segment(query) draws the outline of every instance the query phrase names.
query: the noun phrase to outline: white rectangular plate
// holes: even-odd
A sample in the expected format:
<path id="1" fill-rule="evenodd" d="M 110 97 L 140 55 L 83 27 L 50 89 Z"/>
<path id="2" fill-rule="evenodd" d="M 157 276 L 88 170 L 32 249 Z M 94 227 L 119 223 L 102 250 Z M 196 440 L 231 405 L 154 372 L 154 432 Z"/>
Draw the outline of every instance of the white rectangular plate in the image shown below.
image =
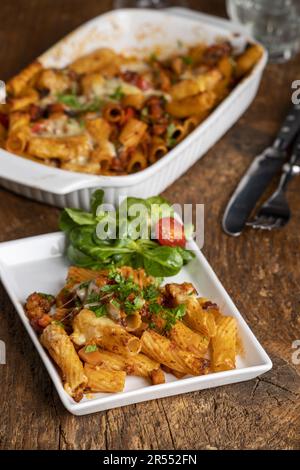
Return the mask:
<path id="1" fill-rule="evenodd" d="M 270 359 L 249 328 L 203 255 L 198 249 L 196 253 L 196 258 L 181 270 L 180 274 L 171 278 L 167 278 L 167 282 L 192 282 L 198 290 L 199 294 L 216 302 L 224 314 L 234 316 L 238 322 L 239 334 L 243 344 L 244 352 L 243 357 L 238 357 L 237 366 L 235 370 L 182 379 L 177 379 L 170 374 L 166 374 L 166 384 L 152 386 L 144 379 L 137 377 L 126 377 L 125 392 L 112 394 L 104 393 L 94 394 L 92 398 L 85 398 L 79 403 L 75 403 L 64 390 L 60 377 L 55 366 L 39 342 L 38 338 L 31 327 L 23 309 L 23 305 L 28 295 L 35 291 L 39 291 L 55 294 L 60 290 L 66 277 L 68 263 L 64 255 L 65 239 L 63 233 L 54 233 L 45 235 L 27 238 L 0 244 L 0 271 L 1 279 L 28 333 L 36 347 L 50 375 L 64 406 L 72 413 L 76 415 L 82 415 L 139 402 L 243 381 L 251 379 L 269 370 L 273 366 Z M 195 244 L 192 249 L 197 249 Z"/>

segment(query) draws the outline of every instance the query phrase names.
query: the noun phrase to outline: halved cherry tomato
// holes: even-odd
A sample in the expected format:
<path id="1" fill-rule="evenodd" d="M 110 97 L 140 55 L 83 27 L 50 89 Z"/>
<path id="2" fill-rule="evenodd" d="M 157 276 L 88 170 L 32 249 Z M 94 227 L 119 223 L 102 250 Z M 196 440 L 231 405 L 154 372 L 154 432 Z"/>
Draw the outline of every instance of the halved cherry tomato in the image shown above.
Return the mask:
<path id="1" fill-rule="evenodd" d="M 144 91 L 152 87 L 151 86 L 151 85 L 147 79 L 140 75 L 136 72 L 132 71 L 127 71 L 123 73 L 122 78 L 127 82 L 139 88 Z"/>
<path id="2" fill-rule="evenodd" d="M 173 217 L 166 217 L 161 219 L 157 223 L 155 233 L 156 233 L 156 237 L 161 245 L 164 245 L 174 247 L 178 246 L 184 248 L 186 243 L 186 240 L 184 232 L 184 226 Z"/>
<path id="3" fill-rule="evenodd" d="M 127 107 L 126 109 L 125 107 L 125 112 L 123 120 L 124 124 L 125 123 L 130 119 L 135 116 L 135 112 L 133 108 L 129 107 Z"/>
<path id="4" fill-rule="evenodd" d="M 45 126 L 41 123 L 35 123 L 31 128 L 32 133 L 36 133 L 37 134 L 43 131 L 44 127 Z"/>
<path id="5" fill-rule="evenodd" d="M 145 91 L 151 88 L 151 86 L 149 82 L 144 77 L 140 76 L 138 76 L 138 78 L 136 80 L 136 86 L 142 90 L 143 91 Z"/>

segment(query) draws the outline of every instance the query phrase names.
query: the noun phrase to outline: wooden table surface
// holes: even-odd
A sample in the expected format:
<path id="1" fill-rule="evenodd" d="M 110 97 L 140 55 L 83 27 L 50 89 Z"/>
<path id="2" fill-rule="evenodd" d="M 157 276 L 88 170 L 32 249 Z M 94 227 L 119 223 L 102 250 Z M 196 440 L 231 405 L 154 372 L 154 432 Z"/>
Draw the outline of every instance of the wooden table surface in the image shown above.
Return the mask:
<path id="1" fill-rule="evenodd" d="M 8 364 L 0 366 L 1 403 L 0 408 L 0 448 L 5 449 L 290 449 L 300 449 L 300 367 L 292 363 L 292 342 L 300 337 L 300 203 L 299 178 L 295 178 L 289 187 L 288 194 L 293 216 L 289 224 L 282 230 L 273 233 L 246 231 L 238 238 L 231 238 L 221 231 L 221 220 L 224 209 L 230 195 L 254 156 L 270 143 L 290 103 L 292 81 L 300 78 L 299 56 L 285 65 L 268 65 L 258 95 L 249 109 L 231 130 L 197 163 L 163 194 L 172 202 L 205 204 L 205 238 L 204 253 L 248 323 L 271 357 L 274 365 L 272 371 L 255 380 L 214 389 L 167 398 L 107 411 L 84 417 L 74 417 L 63 408 L 50 380 L 4 289 L 0 286 L 0 339 L 6 342 Z M 0 11 L 0 79 L 7 79 L 66 34 L 85 21 L 111 8 L 111 1 L 97 0 L 2 0 Z M 0 240 L 5 241 L 57 230 L 59 210 L 21 197 L 0 188 Z M 224 2 L 220 0 L 198 1 L 189 1 L 190 6 L 210 13 L 225 16 Z"/>

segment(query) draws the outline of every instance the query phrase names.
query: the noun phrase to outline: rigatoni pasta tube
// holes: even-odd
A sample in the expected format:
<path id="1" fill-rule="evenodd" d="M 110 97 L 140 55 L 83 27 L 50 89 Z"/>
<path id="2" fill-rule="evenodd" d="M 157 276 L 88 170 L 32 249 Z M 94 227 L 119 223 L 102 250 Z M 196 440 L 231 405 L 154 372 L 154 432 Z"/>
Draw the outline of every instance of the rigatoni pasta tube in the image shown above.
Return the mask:
<path id="1" fill-rule="evenodd" d="M 209 337 L 213 337 L 216 333 L 216 328 L 214 315 L 210 312 L 203 309 L 195 296 L 191 296 L 191 298 L 186 300 L 186 312 L 183 318 L 184 323 L 192 329 L 197 331 L 204 335 Z"/>
<path id="2" fill-rule="evenodd" d="M 93 73 L 94 72 L 100 71 L 109 65 L 111 62 L 118 63 L 119 59 L 116 53 L 112 49 L 106 48 L 100 48 L 76 60 L 70 64 L 69 68 L 79 74 Z"/>
<path id="3" fill-rule="evenodd" d="M 38 77 L 36 85 L 38 89 L 45 90 L 49 90 L 53 94 L 57 93 L 61 93 L 68 89 L 71 85 L 71 81 L 70 77 L 66 74 L 58 70 L 46 69 L 41 72 Z"/>
<path id="4" fill-rule="evenodd" d="M 92 151 L 91 156 L 91 162 L 98 164 L 98 169 L 104 170 L 108 170 L 110 168 L 111 162 L 113 157 L 110 155 L 108 150 L 106 150 L 105 146 L 98 148 L 97 148 Z"/>
<path id="5" fill-rule="evenodd" d="M 42 65 L 39 61 L 35 61 L 10 80 L 8 82 L 6 86 L 7 92 L 17 97 L 28 85 L 42 69 Z"/>
<path id="6" fill-rule="evenodd" d="M 100 118 L 93 119 L 89 119 L 85 121 L 86 127 L 87 130 L 94 140 L 98 143 L 106 142 L 109 140 L 109 136 L 111 131 L 111 127 L 108 122 L 104 119 L 99 117 Z"/>
<path id="7" fill-rule="evenodd" d="M 205 374 L 207 371 L 208 361 L 205 359 L 199 358 L 190 353 L 179 348 L 176 344 L 165 337 L 160 335 L 153 331 L 149 330 L 144 332 L 141 338 L 142 346 L 142 352 L 156 361 L 167 366 L 169 368 L 186 374 L 197 375 Z"/>
<path id="8" fill-rule="evenodd" d="M 241 77 L 250 71 L 259 60 L 261 57 L 263 53 L 262 47 L 256 44 L 249 47 L 248 47 L 244 53 L 237 58 L 236 63 L 235 75 L 239 78 Z"/>
<path id="9" fill-rule="evenodd" d="M 68 270 L 67 278 L 67 282 L 69 285 L 70 281 L 73 283 L 79 283 L 97 278 L 99 276 L 105 274 L 109 273 L 108 272 L 107 270 L 100 270 L 98 271 L 90 269 L 78 267 L 76 266 L 70 266 Z"/>
<path id="10" fill-rule="evenodd" d="M 141 316 L 139 312 L 138 311 L 126 316 L 126 322 L 125 329 L 129 332 L 133 332 L 138 331 L 142 324 L 142 322 Z"/>
<path id="11" fill-rule="evenodd" d="M 124 371 L 119 371 L 108 369 L 104 369 L 100 367 L 96 366 L 92 366 L 88 364 L 85 364 L 84 371 L 87 377 L 88 382 L 86 387 L 92 392 L 108 392 L 113 393 L 122 392 L 124 388 L 125 384 L 126 374 Z"/>
<path id="12" fill-rule="evenodd" d="M 131 118 L 125 125 L 122 129 L 119 138 L 120 142 L 126 147 L 136 147 L 140 142 L 147 128 L 147 124 L 137 119 Z"/>
<path id="13" fill-rule="evenodd" d="M 217 327 L 215 336 L 212 339 L 212 363 L 213 371 L 216 372 L 230 370 L 235 368 L 235 361 L 237 352 L 236 348 L 237 338 L 237 328 L 236 319 L 232 317 L 226 316 L 220 316 L 217 321 Z"/>
<path id="14" fill-rule="evenodd" d="M 127 374 L 131 375 L 142 376 L 140 377 L 150 378 L 153 384 L 165 383 L 165 378 L 163 372 L 160 367 L 160 364 L 156 361 L 148 357 L 144 354 L 140 353 L 140 354 L 132 356 L 126 358 L 126 370 Z"/>
<path id="15" fill-rule="evenodd" d="M 103 89 L 103 84 L 104 86 L 105 81 L 104 77 L 98 73 L 93 73 L 85 75 L 84 75 L 81 80 L 81 85 L 83 93 L 84 94 L 89 96 L 100 95 Z"/>
<path id="16" fill-rule="evenodd" d="M 222 76 L 218 69 L 212 69 L 212 70 L 198 75 L 191 79 L 186 79 L 179 82 L 172 86 L 171 90 L 169 92 L 173 100 L 181 100 L 188 97 L 193 96 L 206 91 L 213 89 L 217 83 L 221 80 Z"/>
<path id="17" fill-rule="evenodd" d="M 30 118 L 29 113 L 15 112 L 10 114 L 9 122 L 8 137 L 6 143 L 6 149 L 13 153 L 22 154 L 25 150 L 29 140 L 30 134 L 29 126 Z"/>
<path id="18" fill-rule="evenodd" d="M 103 118 L 106 120 L 110 123 L 118 123 L 123 121 L 124 115 L 124 109 L 117 103 L 109 102 L 103 107 L 102 112 Z"/>
<path id="19" fill-rule="evenodd" d="M 89 344 L 88 346 L 81 348 L 78 353 L 80 358 L 85 362 L 91 365 L 96 366 L 101 366 L 104 368 L 115 370 L 125 370 L 126 364 L 124 355 L 122 355 L 100 349 L 95 346 L 97 349 L 89 352 Z"/>
<path id="20" fill-rule="evenodd" d="M 126 169 L 128 173 L 136 172 L 145 169 L 147 166 L 147 161 L 146 157 L 140 148 L 137 148 L 133 151 L 132 151 L 129 157 Z"/>
<path id="21" fill-rule="evenodd" d="M 181 321 L 177 321 L 170 331 L 169 338 L 175 342 L 180 348 L 193 353 L 196 357 L 201 357 L 207 352 L 209 344 L 210 339 L 203 335 L 192 330 L 188 327 Z"/>
<path id="22" fill-rule="evenodd" d="M 87 135 L 83 134 L 81 135 L 71 136 L 62 138 L 58 137 L 34 137 L 30 138 L 28 148 L 28 153 L 41 159 L 56 158 L 63 160 L 71 160 L 74 158 L 81 156 L 88 156 L 89 150 L 89 140 Z"/>
<path id="23" fill-rule="evenodd" d="M 128 333 L 125 329 L 118 325 L 107 317 L 96 317 L 95 313 L 84 308 L 75 318 L 73 322 L 73 333 L 71 337 L 75 344 L 79 345 L 83 345 L 90 341 L 94 341 L 103 348 L 116 353 L 137 354 L 141 348 L 141 343 L 138 338 Z"/>
<path id="24" fill-rule="evenodd" d="M 187 97 L 195 95 L 199 93 L 199 87 L 196 80 L 194 79 L 185 79 L 187 80 L 182 80 L 171 87 L 170 92 L 169 92 L 173 100 L 181 100 Z"/>
<path id="25" fill-rule="evenodd" d="M 87 379 L 84 373 L 83 366 L 78 356 L 70 338 L 62 327 L 54 323 L 50 323 L 44 330 L 40 338 L 41 343 L 45 347 L 60 369 L 62 373 L 65 390 L 73 397 L 75 401 L 80 401 L 83 395 L 83 391 L 87 381 Z"/>
<path id="26" fill-rule="evenodd" d="M 206 111 L 210 110 L 215 104 L 216 96 L 213 91 L 208 91 L 194 96 L 188 97 L 182 100 L 174 101 L 176 100 L 171 101 L 166 104 L 166 108 L 167 112 L 173 116 L 180 118 L 188 117 L 194 115 L 201 114 Z"/>
<path id="27" fill-rule="evenodd" d="M 184 134 L 187 135 L 193 131 L 198 126 L 201 121 L 202 120 L 200 116 L 191 116 L 185 120 L 183 125 L 184 129 Z"/>
<path id="28" fill-rule="evenodd" d="M 18 111 L 28 107 L 30 105 L 38 102 L 39 98 L 39 95 L 37 91 L 33 89 L 28 89 L 25 93 L 18 97 L 13 98 L 9 99 L 9 103 L 11 112 L 16 111 Z"/>
<path id="29" fill-rule="evenodd" d="M 139 110 L 140 109 L 141 109 L 145 100 L 145 98 L 143 94 L 141 93 L 134 93 L 136 94 L 131 94 L 125 95 L 122 99 L 122 105 L 125 107 L 129 106 Z"/>
<path id="30" fill-rule="evenodd" d="M 173 124 L 173 128 L 171 132 L 169 130 L 169 136 L 170 140 L 174 141 L 176 144 L 181 141 L 184 136 L 185 136 L 185 132 L 184 125 L 181 124 L 177 122 L 173 123 L 171 124 Z"/>
<path id="31" fill-rule="evenodd" d="M 165 155 L 168 151 L 168 149 L 165 142 L 162 138 L 156 136 L 155 135 L 151 141 L 150 145 L 148 158 L 150 163 L 154 163 Z"/>
<path id="32" fill-rule="evenodd" d="M 86 352 L 86 348 L 82 348 L 79 352 L 79 355 L 84 362 L 96 366 L 100 366 L 106 369 L 119 370 L 123 370 L 129 375 L 142 376 L 140 377 L 150 378 L 154 384 L 160 383 L 164 383 L 164 374 L 160 368 L 160 364 L 141 353 L 134 355 L 122 355 L 100 349 L 90 352 Z"/>

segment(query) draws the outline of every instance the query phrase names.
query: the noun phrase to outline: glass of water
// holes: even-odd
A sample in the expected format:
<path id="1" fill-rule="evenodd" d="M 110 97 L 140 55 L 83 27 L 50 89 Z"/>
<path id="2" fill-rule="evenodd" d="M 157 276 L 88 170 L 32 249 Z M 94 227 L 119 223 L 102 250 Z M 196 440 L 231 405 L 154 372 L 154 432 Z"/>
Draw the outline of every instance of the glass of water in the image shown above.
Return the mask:
<path id="1" fill-rule="evenodd" d="M 227 0 L 227 10 L 228 14 L 232 20 L 241 24 L 259 41 L 266 47 L 269 53 L 270 61 L 277 62 L 283 62 L 290 59 L 294 54 L 300 50 L 300 0 Z"/>
<path id="2" fill-rule="evenodd" d="M 173 6 L 186 6 L 184 0 L 181 2 L 172 2 L 168 0 L 114 0 L 114 8 L 155 8 L 153 9 L 165 8 Z"/>

